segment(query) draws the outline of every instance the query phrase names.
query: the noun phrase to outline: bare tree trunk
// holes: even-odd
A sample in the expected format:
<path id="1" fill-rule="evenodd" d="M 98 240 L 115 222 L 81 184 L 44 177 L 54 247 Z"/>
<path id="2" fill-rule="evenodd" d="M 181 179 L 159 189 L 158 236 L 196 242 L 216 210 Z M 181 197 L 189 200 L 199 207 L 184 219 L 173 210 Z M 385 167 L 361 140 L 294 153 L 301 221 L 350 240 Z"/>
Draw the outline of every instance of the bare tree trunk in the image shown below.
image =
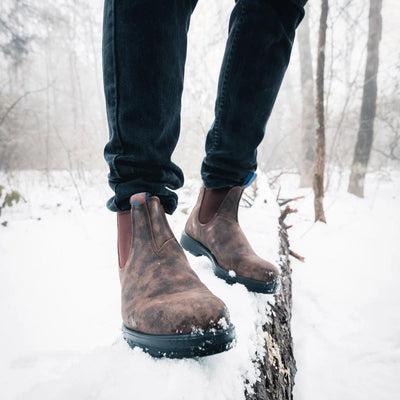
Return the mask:
<path id="1" fill-rule="evenodd" d="M 50 129 L 51 121 L 50 99 L 51 65 L 51 49 L 49 49 L 50 44 L 50 30 L 48 25 L 46 25 L 46 30 L 45 53 L 46 77 L 46 105 L 45 118 L 46 124 L 45 135 L 46 133 L 45 142 L 45 164 L 46 176 L 48 187 L 50 187 L 50 180 L 49 176 L 50 170 L 50 135 L 51 127 Z"/>
<path id="2" fill-rule="evenodd" d="M 367 48 L 367 56 L 364 83 L 363 94 L 360 118 L 360 125 L 355 148 L 349 184 L 348 191 L 360 197 L 364 197 L 364 182 L 372 147 L 373 137 L 373 129 L 376 110 L 377 88 L 377 77 L 379 65 L 379 44 L 381 39 L 382 27 L 382 19 L 381 14 L 382 4 L 382 0 L 370 0 L 369 21 L 369 30 Z"/>
<path id="3" fill-rule="evenodd" d="M 315 220 L 316 221 L 326 222 L 323 206 L 324 188 L 325 153 L 325 127 L 324 104 L 324 78 L 325 56 L 326 33 L 327 27 L 327 19 L 329 7 L 328 4 L 328 0 L 322 0 L 321 7 L 321 12 L 319 30 L 319 32 L 317 66 L 317 76 L 316 80 L 317 94 L 316 106 L 317 126 L 316 134 L 317 136 L 317 140 L 316 157 L 314 165 L 314 177 L 313 182 L 314 198 Z"/>
<path id="4" fill-rule="evenodd" d="M 301 78 L 302 108 L 301 140 L 302 144 L 302 155 L 300 171 L 300 187 L 311 187 L 313 180 L 313 165 L 315 158 L 315 115 L 314 92 L 313 73 L 309 26 L 308 9 L 307 5 L 306 13 L 303 21 L 298 30 L 298 42 L 300 62 Z"/>

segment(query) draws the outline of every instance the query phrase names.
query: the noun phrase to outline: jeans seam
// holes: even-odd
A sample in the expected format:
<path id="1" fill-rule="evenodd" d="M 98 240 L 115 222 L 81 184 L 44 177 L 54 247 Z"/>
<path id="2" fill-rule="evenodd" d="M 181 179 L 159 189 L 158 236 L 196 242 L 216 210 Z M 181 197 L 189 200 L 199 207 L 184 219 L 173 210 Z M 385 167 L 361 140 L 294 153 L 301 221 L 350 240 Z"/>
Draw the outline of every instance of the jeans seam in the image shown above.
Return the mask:
<path id="1" fill-rule="evenodd" d="M 122 143 L 119 126 L 118 112 L 119 108 L 118 89 L 118 80 L 117 61 L 117 57 L 116 34 L 116 0 L 112 0 L 112 11 L 113 15 L 112 19 L 113 23 L 112 37 L 113 55 L 113 62 L 114 84 L 114 91 L 115 99 L 114 111 L 115 129 L 115 133 L 118 139 L 119 146 L 119 150 L 123 155 L 123 148 Z"/>
<path id="2" fill-rule="evenodd" d="M 238 0 L 241 5 L 241 12 L 240 16 L 238 20 L 238 25 L 234 35 L 231 48 L 225 68 L 223 74 L 224 74 L 222 86 L 221 91 L 221 100 L 218 109 L 218 117 L 216 117 L 213 145 L 211 149 L 210 149 L 208 153 L 213 152 L 219 144 L 220 134 L 220 125 L 219 127 L 220 119 L 220 114 L 222 109 L 224 105 L 226 88 L 227 81 L 229 74 L 231 65 L 232 55 L 234 52 L 237 41 L 238 34 L 242 25 L 242 22 L 244 18 L 246 9 L 244 1 Z"/>

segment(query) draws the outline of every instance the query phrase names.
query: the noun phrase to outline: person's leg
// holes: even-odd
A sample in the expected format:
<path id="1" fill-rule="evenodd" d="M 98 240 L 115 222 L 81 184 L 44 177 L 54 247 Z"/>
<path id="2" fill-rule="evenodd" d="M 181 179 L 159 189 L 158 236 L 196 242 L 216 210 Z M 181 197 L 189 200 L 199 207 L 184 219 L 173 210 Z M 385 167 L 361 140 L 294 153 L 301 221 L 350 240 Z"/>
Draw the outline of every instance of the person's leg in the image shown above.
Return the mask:
<path id="1" fill-rule="evenodd" d="M 171 155 L 179 136 L 181 100 L 186 52 L 186 38 L 190 17 L 198 0 L 105 0 L 103 44 L 104 82 L 110 134 L 110 139 L 105 148 L 105 157 L 110 166 L 109 182 L 116 195 L 107 204 L 109 209 L 117 212 L 119 274 L 121 285 L 121 307 L 123 336 L 131 347 L 140 347 L 154 356 L 191 357 L 213 354 L 227 350 L 233 346 L 235 335 L 225 304 L 206 287 L 191 268 L 182 248 L 176 240 L 164 212 L 172 213 L 176 207 L 177 195 L 166 188 L 176 189 L 183 185 L 183 175 L 181 170 L 171 162 Z"/>
<path id="2" fill-rule="evenodd" d="M 238 222 L 238 206 L 245 187 L 251 183 L 257 164 L 257 147 L 263 138 L 265 128 L 289 61 L 296 28 L 304 15 L 305 0 L 237 0 L 229 20 L 229 34 L 219 79 L 217 97 L 215 105 L 215 119 L 206 139 L 206 156 L 203 161 L 201 171 L 203 183 L 197 202 L 190 215 L 181 238 L 181 243 L 184 248 L 196 256 L 205 255 L 211 260 L 215 274 L 230 283 L 241 283 L 251 291 L 265 293 L 274 293 L 278 288 L 279 271 L 274 265 L 258 256 L 251 246 Z"/>
<path id="3" fill-rule="evenodd" d="M 103 153 L 109 166 L 109 184 L 116 194 L 106 204 L 111 211 L 121 211 L 130 209 L 129 198 L 133 193 L 146 192 L 159 196 L 166 212 L 170 214 L 176 209 L 177 195 L 169 189 L 177 189 L 183 185 L 183 174 L 181 169 L 171 161 L 171 155 L 176 145 L 180 129 L 180 116 L 187 42 L 187 34 L 191 15 L 198 0 L 105 0 L 103 28 L 103 68 L 106 105 L 110 136 Z"/>
<path id="4" fill-rule="evenodd" d="M 247 176 L 257 169 L 257 148 L 264 136 L 266 124 L 271 112 L 289 61 L 296 28 L 304 16 L 304 6 L 307 0 L 235 0 L 236 2 L 231 14 L 229 24 L 229 33 L 219 78 L 217 96 L 215 106 L 215 118 L 206 140 L 206 156 L 203 161 L 201 169 L 202 179 L 206 188 L 220 188 L 243 184 Z"/>

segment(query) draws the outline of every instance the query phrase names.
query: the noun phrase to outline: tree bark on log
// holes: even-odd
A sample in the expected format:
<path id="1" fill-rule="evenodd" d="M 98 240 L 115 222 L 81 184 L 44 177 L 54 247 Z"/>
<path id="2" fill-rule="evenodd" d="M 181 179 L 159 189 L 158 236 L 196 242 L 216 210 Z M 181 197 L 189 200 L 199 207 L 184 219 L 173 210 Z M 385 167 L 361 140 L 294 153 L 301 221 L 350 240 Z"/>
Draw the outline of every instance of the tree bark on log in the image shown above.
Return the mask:
<path id="1" fill-rule="evenodd" d="M 246 400 L 288 400 L 293 399 L 294 378 L 296 373 L 296 364 L 293 352 L 293 344 L 291 332 L 292 300 L 292 286 L 289 243 L 287 229 L 289 228 L 284 221 L 288 214 L 296 211 L 287 206 L 288 200 L 279 203 L 286 206 L 281 212 L 279 223 L 280 252 L 279 250 L 281 273 L 281 283 L 278 291 L 274 296 L 275 303 L 271 305 L 270 320 L 263 327 L 264 332 L 266 332 L 265 349 L 266 350 L 263 359 L 257 362 L 257 366 L 260 373 L 260 379 L 253 387 L 254 393 L 249 393 L 245 391 Z"/>

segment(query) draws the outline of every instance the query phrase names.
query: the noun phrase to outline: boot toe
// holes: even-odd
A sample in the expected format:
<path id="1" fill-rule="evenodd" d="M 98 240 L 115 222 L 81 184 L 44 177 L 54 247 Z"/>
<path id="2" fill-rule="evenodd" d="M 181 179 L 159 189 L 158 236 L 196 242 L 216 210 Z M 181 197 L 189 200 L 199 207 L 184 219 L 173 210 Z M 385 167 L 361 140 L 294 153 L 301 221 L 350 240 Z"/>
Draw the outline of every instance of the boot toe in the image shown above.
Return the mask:
<path id="1" fill-rule="evenodd" d="M 224 329 L 229 326 L 230 322 L 229 314 L 226 305 L 217 297 L 210 292 L 204 292 L 200 293 L 192 292 L 183 292 L 155 299 L 149 301 L 145 307 L 135 313 L 135 317 L 136 329 L 142 332 L 150 334 L 186 334 L 207 332 L 213 329 Z"/>
<path id="2" fill-rule="evenodd" d="M 234 271 L 239 275 L 243 277 L 260 281 L 267 282 L 273 282 L 277 280 L 279 276 L 279 270 L 271 263 L 267 261 L 256 255 L 247 255 L 243 257 L 236 261 Z"/>

